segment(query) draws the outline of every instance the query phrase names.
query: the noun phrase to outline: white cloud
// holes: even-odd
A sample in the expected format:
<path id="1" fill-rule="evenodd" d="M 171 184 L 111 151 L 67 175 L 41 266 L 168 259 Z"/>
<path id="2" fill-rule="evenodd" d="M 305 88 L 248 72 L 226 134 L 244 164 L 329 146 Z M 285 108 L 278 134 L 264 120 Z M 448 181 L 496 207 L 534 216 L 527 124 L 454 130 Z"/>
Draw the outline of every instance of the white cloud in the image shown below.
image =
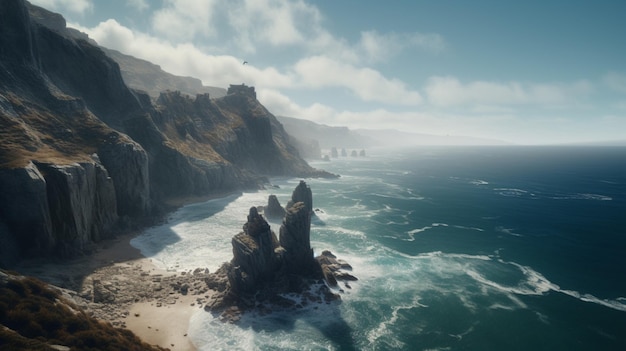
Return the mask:
<path id="1" fill-rule="evenodd" d="M 417 105 L 423 101 L 419 92 L 410 90 L 403 82 L 397 79 L 388 79 L 379 72 L 369 68 L 360 68 L 322 56 L 316 56 L 300 60 L 294 68 L 302 86 L 313 88 L 340 87 L 349 88 L 352 93 L 363 101 L 380 102 L 388 104 Z"/>
<path id="2" fill-rule="evenodd" d="M 201 1 L 191 0 L 166 0 L 164 7 L 158 10 L 153 14 L 152 23 L 153 29 L 159 34 L 171 40 L 182 42 L 186 42 L 193 39 L 197 36 L 210 37 L 217 35 L 213 23 L 216 16 L 214 13 L 217 2 L 216 0 L 205 0 Z"/>
<path id="3" fill-rule="evenodd" d="M 588 81 L 581 81 L 570 84 L 545 84 L 512 82 L 504 83 L 484 81 L 476 81 L 464 84 L 454 77 L 447 77 L 431 77 L 428 81 L 425 88 L 430 103 L 437 106 L 484 105 L 519 105 L 526 104 L 533 105 L 552 106 L 570 103 L 590 93 L 594 89 Z"/>
<path id="4" fill-rule="evenodd" d="M 239 2 L 235 1 L 229 2 L 228 15 L 229 23 L 240 46 L 248 52 L 255 51 L 257 45 L 266 45 L 277 46 L 301 44 L 305 42 L 306 32 L 319 27 L 319 11 L 313 6 L 309 5 L 302 1 L 293 1 L 289 2 L 272 0 L 244 0 Z"/>
<path id="5" fill-rule="evenodd" d="M 147 10 L 149 7 L 147 0 L 127 0 L 127 1 L 126 5 L 130 7 L 134 8 L 140 11 L 141 12 Z"/>
<path id="6" fill-rule="evenodd" d="M 407 33 L 381 33 L 375 30 L 363 31 L 359 41 L 352 43 L 341 37 L 336 37 L 325 29 L 323 24 L 324 18 L 317 7 L 302 0 L 289 1 L 275 0 L 236 0 L 225 2 L 214 0 L 203 1 L 185 0 L 166 0 L 163 8 L 155 12 L 152 18 L 152 28 L 158 34 L 174 42 L 193 42 L 194 40 L 219 39 L 222 46 L 228 44 L 230 52 L 254 53 L 261 49 L 288 47 L 300 48 L 304 54 L 317 55 L 321 53 L 329 57 L 353 63 L 376 62 L 383 61 L 409 48 L 416 48 L 435 53 L 442 51 L 445 46 L 443 38 L 437 34 Z"/>
<path id="7" fill-rule="evenodd" d="M 226 55 L 208 55 L 190 43 L 176 44 L 141 33 L 133 31 L 114 20 L 106 20 L 93 29 L 80 28 L 101 45 L 158 64 L 166 71 L 174 74 L 197 77 L 207 85 L 224 87 L 234 83 L 244 83 L 267 89 L 284 88 L 316 89 L 333 88 L 347 88 L 355 96 L 363 101 L 383 103 L 393 105 L 418 105 L 423 101 L 419 92 L 411 90 L 400 80 L 387 78 L 377 71 L 370 68 L 361 68 L 322 56 L 306 58 L 296 63 L 292 70 L 280 71 L 274 67 L 268 67 L 261 69 L 251 65 L 242 65 L 242 59 Z"/>
<path id="8" fill-rule="evenodd" d="M 408 33 L 393 33 L 395 32 L 381 34 L 376 31 L 365 31 L 361 33 L 361 38 L 358 47 L 369 61 L 383 61 L 398 54 L 407 48 L 414 47 L 427 51 L 435 53 L 441 52 L 446 47 L 443 39 L 440 35 L 436 34 Z"/>
<path id="9" fill-rule="evenodd" d="M 608 72 L 603 78 L 604 83 L 608 85 L 612 89 L 618 92 L 626 93 L 626 74 L 615 72 Z"/>
<path id="10" fill-rule="evenodd" d="M 315 103 L 307 107 L 302 107 L 280 92 L 272 89 L 259 89 L 257 92 L 257 96 L 260 102 L 270 111 L 275 115 L 302 118 L 324 124 L 326 124 L 334 119 L 336 112 L 333 108 L 319 103 Z"/>
<path id="11" fill-rule="evenodd" d="M 93 11 L 93 3 L 89 0 L 30 0 L 31 3 L 49 10 L 61 12 L 61 13 L 66 12 L 77 14 L 83 14 L 88 11 Z"/>
<path id="12" fill-rule="evenodd" d="M 208 55 L 190 43 L 176 44 L 141 33 L 132 30 L 111 19 L 106 21 L 91 29 L 73 25 L 86 33 L 101 45 L 158 64 L 166 71 L 174 74 L 199 78 L 207 85 L 223 87 L 233 84 L 245 83 L 251 85 L 274 87 L 293 86 L 293 79 L 290 75 L 279 72 L 276 68 L 270 67 L 261 69 L 248 65 L 243 65 L 241 59 L 226 55 Z"/>

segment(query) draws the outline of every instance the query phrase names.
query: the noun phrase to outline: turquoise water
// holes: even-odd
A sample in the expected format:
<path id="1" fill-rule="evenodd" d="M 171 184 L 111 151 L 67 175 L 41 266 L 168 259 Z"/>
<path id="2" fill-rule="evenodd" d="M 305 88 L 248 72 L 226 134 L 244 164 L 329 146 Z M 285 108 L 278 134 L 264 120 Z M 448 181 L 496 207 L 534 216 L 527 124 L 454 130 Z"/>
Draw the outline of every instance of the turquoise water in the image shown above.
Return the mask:
<path id="1" fill-rule="evenodd" d="M 316 251 L 328 249 L 352 264 L 359 281 L 343 288 L 341 304 L 310 306 L 299 311 L 279 312 L 265 316 L 247 315 L 239 325 L 223 324 L 201 309 L 192 317 L 189 335 L 200 350 L 393 350 L 626 350 L 626 148 L 493 147 L 457 148 L 434 147 L 402 150 L 372 150 L 367 158 L 341 158 L 312 165 L 343 175 L 338 180 L 308 179 L 318 216 L 312 221 L 312 245 Z M 266 204 L 268 194 L 275 194 L 284 205 L 300 179 L 272 179 L 280 188 L 241 194 L 185 207 L 172 214 L 167 225 L 151 228 L 131 242 L 164 268 L 182 271 L 204 266 L 213 270 L 232 256 L 230 238 L 241 230 L 250 206 Z M 280 223 L 270 223 L 276 232 Z"/>

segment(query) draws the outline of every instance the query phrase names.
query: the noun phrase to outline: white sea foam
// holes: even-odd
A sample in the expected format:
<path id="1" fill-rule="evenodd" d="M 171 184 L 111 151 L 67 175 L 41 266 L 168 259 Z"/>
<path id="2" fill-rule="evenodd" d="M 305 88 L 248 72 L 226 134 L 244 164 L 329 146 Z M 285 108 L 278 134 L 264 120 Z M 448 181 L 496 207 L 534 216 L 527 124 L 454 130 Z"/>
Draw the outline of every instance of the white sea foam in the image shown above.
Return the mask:
<path id="1" fill-rule="evenodd" d="M 481 185 L 487 185 L 490 183 L 488 182 L 483 180 L 477 179 L 475 180 L 471 180 L 469 183 L 471 184 L 480 186 Z"/>
<path id="2" fill-rule="evenodd" d="M 358 281 L 350 282 L 351 288 L 343 287 L 342 304 L 311 306 L 288 313 L 277 312 L 270 315 L 246 315 L 238 325 L 224 324 L 209 313 L 200 310 L 191 319 L 189 337 L 200 350 L 224 350 L 301 349 L 332 350 L 338 348 L 336 341 L 331 340 L 326 329 L 332 320 L 344 321 L 355 337 L 354 348 L 367 350 L 408 348 L 413 337 L 424 337 L 423 333 L 435 332 L 454 343 L 464 341 L 476 330 L 491 332 L 493 327 L 475 323 L 486 314 L 513 317 L 518 310 L 534 308 L 542 295 L 558 293 L 571 303 L 587 302 L 626 312 L 626 298 L 606 299 L 575 291 L 563 289 L 529 266 L 501 259 L 498 252 L 493 255 L 474 254 L 470 246 L 466 254 L 446 252 L 446 243 L 437 243 L 435 234 L 426 238 L 441 246 L 441 251 L 419 253 L 422 248 L 412 242 L 421 234 L 432 235 L 438 231 L 467 230 L 480 232 L 497 225 L 496 231 L 513 236 L 522 236 L 498 212 L 485 213 L 488 217 L 476 218 L 476 223 L 487 218 L 497 220 L 498 224 L 454 224 L 454 216 L 446 217 L 422 215 L 420 206 L 401 208 L 399 200 L 421 201 L 420 192 L 395 184 L 385 183 L 385 178 L 343 175 L 337 180 L 315 179 L 307 181 L 315 193 L 314 206 L 322 210 L 312 224 L 311 237 L 315 253 L 328 249 L 352 265 Z M 299 179 L 285 179 L 275 182 L 281 188 L 238 196 L 218 205 L 210 216 L 203 214 L 202 207 L 172 216 L 165 228 L 146 231 L 146 236 L 158 244 L 140 243 L 154 260 L 162 259 L 164 266 L 184 270 L 188 267 L 215 267 L 233 256 L 230 244 L 231 236 L 240 231 L 250 206 L 265 204 L 268 193 L 276 193 L 281 204 L 285 204 Z M 529 198 L 545 198 L 553 195 L 523 189 L 526 185 L 493 188 L 476 173 L 476 178 L 454 179 L 454 186 L 464 186 L 487 196 L 505 196 Z M 437 328 L 443 313 L 452 313 L 468 320 L 455 329 Z M 602 195 L 582 193 L 575 195 L 581 200 L 603 200 Z M 403 247 L 385 246 L 390 241 L 384 237 L 406 240 Z M 552 314 L 546 315 L 533 311 L 537 314 L 536 323 L 548 324 Z M 428 345 L 433 350 L 455 349 L 445 343 Z M 297 295 L 284 295 L 296 302 L 301 301 Z M 360 172 L 368 173 L 364 162 L 359 165 Z M 272 227 L 276 232 L 280 223 L 271 222 Z M 422 178 L 431 180 L 432 175 L 424 174 Z M 339 161 L 331 166 L 344 167 Z"/>
<path id="3" fill-rule="evenodd" d="M 568 290 L 559 290 L 558 291 L 565 294 L 580 300 L 586 302 L 594 303 L 600 305 L 613 309 L 621 311 L 626 312 L 626 303 L 623 302 L 625 298 L 621 297 L 614 300 L 598 298 L 590 294 L 581 294 L 580 292 Z"/>
<path id="4" fill-rule="evenodd" d="M 509 235 L 519 237 L 523 237 L 523 235 L 515 232 L 513 228 L 507 228 L 499 226 L 500 227 L 496 227 L 496 231 Z"/>
<path id="5" fill-rule="evenodd" d="M 551 196 L 550 198 L 558 200 L 586 200 L 607 201 L 612 201 L 613 199 L 612 197 L 603 195 L 586 193 L 578 193 L 574 194 L 562 194 Z"/>
<path id="6" fill-rule="evenodd" d="M 502 196 L 509 197 L 519 197 L 532 198 L 536 198 L 536 194 L 530 192 L 526 190 L 514 188 L 494 188 L 493 190 L 498 194 Z"/>
<path id="7" fill-rule="evenodd" d="M 400 311 L 404 310 L 408 310 L 419 307 L 429 307 L 419 302 L 419 296 L 414 296 L 412 303 L 394 306 L 391 312 L 391 315 L 380 322 L 376 328 L 374 328 L 367 333 L 367 338 L 370 344 L 375 344 L 382 338 L 384 338 L 386 343 L 393 349 L 401 349 L 405 347 L 405 343 L 393 337 L 393 333 L 389 330 L 398 320 Z"/>

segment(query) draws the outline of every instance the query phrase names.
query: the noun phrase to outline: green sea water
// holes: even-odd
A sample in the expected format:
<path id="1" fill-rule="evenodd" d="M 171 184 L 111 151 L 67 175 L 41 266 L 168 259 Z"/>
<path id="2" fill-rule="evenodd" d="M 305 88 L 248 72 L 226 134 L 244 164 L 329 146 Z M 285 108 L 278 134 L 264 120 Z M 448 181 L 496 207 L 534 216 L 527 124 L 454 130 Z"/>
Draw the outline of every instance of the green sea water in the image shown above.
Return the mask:
<path id="1" fill-rule="evenodd" d="M 626 148 L 556 147 L 427 147 L 401 150 L 370 150 L 367 157 L 338 158 L 328 162 L 313 162 L 314 166 L 342 175 L 337 179 L 306 179 L 313 192 L 316 215 L 312 223 L 311 242 L 317 253 L 327 248 L 353 265 L 358 281 L 342 287 L 340 304 L 309 305 L 305 309 L 280 311 L 267 315 L 248 314 L 237 325 L 225 324 L 201 309 L 192 317 L 189 336 L 200 350 L 607 350 L 626 350 Z M 230 238 L 241 230 L 250 206 L 266 204 L 268 194 L 275 194 L 284 205 L 300 179 L 272 179 L 277 188 L 241 194 L 185 207 L 172 214 L 166 225 L 151 228 L 131 242 L 164 268 L 183 271 L 203 266 L 213 270 L 232 257 Z M 276 232 L 280 223 L 270 223 Z"/>

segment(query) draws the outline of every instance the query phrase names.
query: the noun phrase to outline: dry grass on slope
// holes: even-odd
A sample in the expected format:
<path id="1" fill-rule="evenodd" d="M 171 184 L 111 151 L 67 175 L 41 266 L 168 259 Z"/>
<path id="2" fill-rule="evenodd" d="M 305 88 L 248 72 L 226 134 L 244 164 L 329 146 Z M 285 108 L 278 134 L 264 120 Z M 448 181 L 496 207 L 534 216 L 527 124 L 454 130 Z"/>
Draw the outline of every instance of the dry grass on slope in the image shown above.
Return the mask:
<path id="1" fill-rule="evenodd" d="M 11 350 L 47 350 L 51 349 L 50 345 L 63 345 L 75 350 L 162 350 L 164 349 L 146 344 L 130 331 L 114 327 L 109 324 L 94 319 L 63 298 L 59 292 L 48 287 L 45 283 L 33 278 L 12 275 L 0 272 L 0 345 Z"/>
<path id="2" fill-rule="evenodd" d="M 23 100 L 12 94 L 4 97 L 5 101 L 11 105 L 10 113 L 0 113 L 0 168 L 13 168 L 22 167 L 32 160 L 60 164 L 67 164 L 90 160 L 90 155 L 96 151 L 98 145 L 111 130 L 94 116 L 85 110 L 70 110 L 66 113 L 56 113 L 37 105 Z"/>

